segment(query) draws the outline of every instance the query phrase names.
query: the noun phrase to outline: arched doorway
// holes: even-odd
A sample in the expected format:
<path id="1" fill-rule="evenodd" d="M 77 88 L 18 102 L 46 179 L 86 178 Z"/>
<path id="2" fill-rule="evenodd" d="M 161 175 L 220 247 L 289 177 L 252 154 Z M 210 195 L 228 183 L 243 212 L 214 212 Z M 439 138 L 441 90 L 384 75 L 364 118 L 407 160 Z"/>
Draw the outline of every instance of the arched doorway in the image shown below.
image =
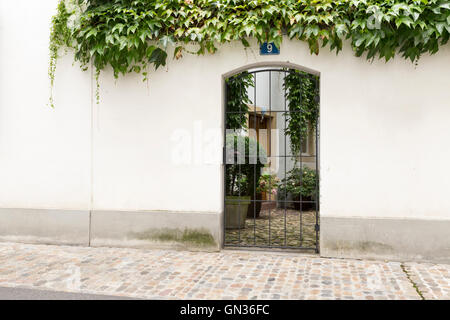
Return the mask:
<path id="1" fill-rule="evenodd" d="M 228 77 L 225 81 L 224 180 L 224 247 L 248 247 L 319 250 L 319 131 L 318 126 L 320 97 L 320 75 L 285 67 L 256 67 Z"/>

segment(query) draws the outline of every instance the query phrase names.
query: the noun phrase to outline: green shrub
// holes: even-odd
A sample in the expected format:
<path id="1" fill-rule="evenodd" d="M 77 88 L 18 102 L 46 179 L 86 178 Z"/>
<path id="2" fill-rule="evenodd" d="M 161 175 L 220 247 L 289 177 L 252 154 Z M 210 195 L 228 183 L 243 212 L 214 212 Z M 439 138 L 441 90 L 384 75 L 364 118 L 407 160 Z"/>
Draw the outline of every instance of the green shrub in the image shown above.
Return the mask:
<path id="1" fill-rule="evenodd" d="M 278 200 L 282 201 L 287 199 L 291 194 L 294 200 L 298 199 L 301 195 L 303 199 L 315 199 L 316 197 L 317 171 L 307 167 L 303 167 L 303 169 L 299 168 L 295 168 L 287 172 L 287 177 L 280 182 L 278 189 Z"/>
<path id="2" fill-rule="evenodd" d="M 231 135 L 227 135 L 226 140 L 226 148 L 227 152 L 226 159 L 226 171 L 225 175 L 226 185 L 226 195 L 231 196 L 235 196 L 239 195 L 244 196 L 250 196 L 254 194 L 258 182 L 261 175 L 261 170 L 267 162 L 266 152 L 257 141 L 247 136 Z M 241 145 L 245 148 L 245 152 L 243 155 L 239 153 L 239 145 Z"/>

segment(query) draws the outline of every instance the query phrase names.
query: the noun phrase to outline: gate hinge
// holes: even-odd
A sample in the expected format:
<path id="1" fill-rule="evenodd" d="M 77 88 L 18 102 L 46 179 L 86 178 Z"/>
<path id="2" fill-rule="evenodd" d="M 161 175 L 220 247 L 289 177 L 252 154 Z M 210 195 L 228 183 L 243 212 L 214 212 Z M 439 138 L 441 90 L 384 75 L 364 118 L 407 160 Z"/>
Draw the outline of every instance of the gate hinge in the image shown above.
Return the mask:
<path id="1" fill-rule="evenodd" d="M 320 225 L 318 224 L 315 225 L 315 229 L 316 233 L 318 231 L 320 231 Z"/>

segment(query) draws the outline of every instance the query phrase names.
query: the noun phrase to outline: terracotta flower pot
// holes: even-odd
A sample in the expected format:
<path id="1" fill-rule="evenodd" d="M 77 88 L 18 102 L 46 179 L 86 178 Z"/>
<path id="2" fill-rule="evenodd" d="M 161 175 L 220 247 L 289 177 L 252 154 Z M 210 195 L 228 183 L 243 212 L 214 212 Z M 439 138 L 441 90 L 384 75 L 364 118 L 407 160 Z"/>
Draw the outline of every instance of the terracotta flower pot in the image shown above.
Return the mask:
<path id="1" fill-rule="evenodd" d="M 250 196 L 227 196 L 225 200 L 225 229 L 240 229 L 245 228 L 245 221 L 247 214 L 248 208 L 250 203 Z"/>

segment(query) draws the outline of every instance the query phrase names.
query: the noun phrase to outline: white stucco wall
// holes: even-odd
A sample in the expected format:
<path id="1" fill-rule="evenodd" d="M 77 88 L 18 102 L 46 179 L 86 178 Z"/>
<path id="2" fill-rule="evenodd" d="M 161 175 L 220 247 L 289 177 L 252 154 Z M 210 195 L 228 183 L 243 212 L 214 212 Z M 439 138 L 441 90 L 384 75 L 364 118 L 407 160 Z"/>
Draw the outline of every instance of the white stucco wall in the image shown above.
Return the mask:
<path id="1" fill-rule="evenodd" d="M 171 160 L 174 130 L 181 129 L 193 132 L 217 131 L 219 140 L 215 143 L 210 135 L 202 148 L 213 146 L 220 161 L 223 117 L 222 75 L 241 67 L 258 63 L 289 62 L 321 72 L 320 164 L 321 168 L 321 216 L 399 218 L 450 219 L 450 168 L 450 129 L 450 46 L 445 46 L 435 57 L 423 56 L 417 67 L 399 57 L 388 63 L 381 61 L 368 62 L 354 56 L 348 46 L 337 56 L 324 48 L 319 56 L 312 56 L 304 42 L 286 40 L 282 45 L 280 56 L 259 56 L 256 44 L 246 51 L 237 43 L 222 46 L 217 54 L 200 57 L 188 55 L 151 74 L 148 87 L 138 75 L 130 75 L 115 82 L 109 70 L 101 75 L 101 104 L 92 103 L 92 88 L 91 75 L 71 66 L 71 56 L 61 59 L 57 71 L 55 94 L 56 109 L 47 107 L 49 81 L 47 75 L 49 22 L 58 1 L 0 1 L 0 207 L 118 210 L 158 210 L 220 212 L 222 208 L 222 175 L 219 161 L 206 163 L 193 157 L 191 164 L 175 165 Z M 199 154 L 198 145 L 191 149 L 194 156 Z"/>
<path id="2" fill-rule="evenodd" d="M 0 207 L 9 208 L 83 209 L 89 207 L 90 191 L 90 73 L 80 73 L 76 67 L 72 68 L 72 59 L 68 57 L 63 58 L 58 65 L 58 79 L 55 90 L 58 105 L 54 110 L 47 106 L 49 95 L 49 82 L 47 75 L 49 53 L 48 48 L 49 31 L 51 16 L 55 13 L 57 1 L 30 1 L 24 0 L 14 1 L 0 0 Z"/>

